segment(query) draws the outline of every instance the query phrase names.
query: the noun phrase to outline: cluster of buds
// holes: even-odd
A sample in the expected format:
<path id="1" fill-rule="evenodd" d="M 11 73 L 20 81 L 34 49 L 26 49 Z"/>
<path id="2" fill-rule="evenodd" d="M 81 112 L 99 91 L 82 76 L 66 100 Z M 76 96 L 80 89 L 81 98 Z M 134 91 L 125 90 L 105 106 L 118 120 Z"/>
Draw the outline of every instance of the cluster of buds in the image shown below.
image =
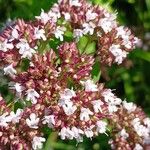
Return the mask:
<path id="1" fill-rule="evenodd" d="M 4 30 L 0 36 L 0 66 L 4 73 L 10 79 L 9 87 L 14 94 L 15 99 L 12 103 L 8 104 L 0 96 L 0 149 L 4 150 L 6 149 L 19 150 L 42 149 L 46 139 L 42 129 L 46 127 L 58 132 L 62 139 L 76 139 L 78 143 L 83 141 L 83 137 L 92 138 L 101 134 L 111 135 L 112 139 L 110 142 L 112 149 L 141 150 L 150 144 L 150 122 L 142 110 L 135 105 L 122 100 L 114 95 L 110 89 L 105 89 L 103 84 L 95 83 L 92 79 L 91 72 L 96 61 L 100 60 L 100 63 L 110 65 L 113 63 L 121 64 L 127 54 L 134 46 L 137 40 L 131 33 L 129 29 L 118 25 L 116 21 L 116 14 L 112 14 L 99 6 L 94 6 L 84 0 L 60 0 L 58 4 L 54 4 L 50 11 L 47 13 L 42 10 L 40 16 L 36 16 L 35 22 L 26 22 L 19 20 Z M 78 43 L 83 36 L 87 36 L 91 42 L 95 41 L 97 50 L 92 55 L 84 53 L 80 53 L 80 49 L 78 47 Z M 65 38 L 67 32 L 72 33 L 71 41 L 62 43 Z M 13 104 L 17 101 L 22 105 L 23 109 L 19 108 L 14 110 Z"/>
<path id="2" fill-rule="evenodd" d="M 112 138 L 113 138 L 110 142 L 112 149 L 137 150 L 149 149 L 150 143 L 150 118 L 147 117 L 140 107 L 138 107 L 134 104 L 130 102 L 130 103 L 125 102 L 127 101 L 123 101 L 121 106 L 116 113 L 113 114 L 111 121 L 112 126 L 116 126 L 112 129 Z"/>

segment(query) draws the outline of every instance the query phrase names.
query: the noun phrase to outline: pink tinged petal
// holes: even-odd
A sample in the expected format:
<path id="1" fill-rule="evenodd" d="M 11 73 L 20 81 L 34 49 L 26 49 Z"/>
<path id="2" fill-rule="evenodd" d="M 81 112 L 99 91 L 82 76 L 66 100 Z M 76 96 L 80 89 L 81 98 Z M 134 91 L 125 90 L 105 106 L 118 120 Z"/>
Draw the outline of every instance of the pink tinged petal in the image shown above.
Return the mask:
<path id="1" fill-rule="evenodd" d="M 141 145 L 137 143 L 134 148 L 133 150 L 144 150 L 144 149 Z"/>
<path id="2" fill-rule="evenodd" d="M 41 20 L 42 23 L 46 24 L 49 20 L 50 19 L 47 13 L 46 14 L 42 8 L 40 16 L 36 16 L 35 18 L 39 20 Z"/>
<path id="3" fill-rule="evenodd" d="M 136 105 L 134 103 L 130 102 L 129 103 L 125 101 L 123 101 L 123 107 L 130 113 L 134 111 L 135 111 L 136 107 Z"/>
<path id="4" fill-rule="evenodd" d="M 44 29 L 35 28 L 34 35 L 35 39 L 44 39 L 42 40 L 46 41 L 46 38 L 44 34 L 45 34 L 45 33 Z"/>
<path id="5" fill-rule="evenodd" d="M 71 17 L 69 13 L 63 13 L 66 21 L 69 21 Z"/>
<path id="6" fill-rule="evenodd" d="M 60 41 L 63 41 L 63 37 L 64 33 L 66 30 L 66 29 L 67 28 L 63 27 L 58 26 L 55 31 L 54 34 L 57 39 L 60 39 Z"/>
<path id="7" fill-rule="evenodd" d="M 23 90 L 23 85 L 22 87 L 20 83 L 15 83 L 14 87 L 16 91 L 16 92 L 21 93 Z"/>
<path id="8" fill-rule="evenodd" d="M 90 115 L 94 115 L 93 114 L 92 110 L 91 112 L 89 108 L 82 108 L 84 107 L 81 108 L 80 119 L 82 121 L 86 121 L 90 120 Z"/>
<path id="9" fill-rule="evenodd" d="M 42 149 L 43 147 L 43 143 L 47 140 L 45 138 L 36 136 L 33 138 L 32 145 L 33 150 Z"/>
<path id="10" fill-rule="evenodd" d="M 122 138 L 126 139 L 130 136 L 129 135 L 126 131 L 125 129 L 122 129 L 120 133 L 119 133 Z"/>
<path id="11" fill-rule="evenodd" d="M 31 113 L 29 117 L 29 118 L 26 119 L 26 121 L 27 125 L 31 128 L 37 129 L 38 128 L 39 118 L 38 119 L 36 115 L 37 114 Z"/>
<path id="12" fill-rule="evenodd" d="M 19 38 L 19 34 L 17 29 L 13 29 L 12 32 L 12 36 L 14 39 L 18 39 Z"/>
<path id="13" fill-rule="evenodd" d="M 83 30 L 79 29 L 74 29 L 73 34 L 74 37 L 78 39 L 77 40 L 79 40 L 79 38 L 83 36 L 84 32 L 83 34 Z"/>
<path id="14" fill-rule="evenodd" d="M 69 2 L 70 6 L 74 6 L 79 7 L 82 5 L 79 1 L 80 0 L 69 0 Z"/>
<path id="15" fill-rule="evenodd" d="M 0 41 L 0 51 L 7 52 L 9 50 L 14 48 L 14 45 L 12 43 L 8 43 L 8 41 L 6 40 L 3 42 Z"/>
<path id="16" fill-rule="evenodd" d="M 88 128 L 84 130 L 84 132 L 87 138 L 91 138 L 95 135 L 94 134 L 92 130 L 92 128 Z"/>
<path id="17" fill-rule="evenodd" d="M 94 110 L 96 113 L 101 112 L 102 114 L 102 108 L 101 107 L 104 103 L 100 100 L 95 100 L 91 102 L 93 106 Z"/>
<path id="18" fill-rule="evenodd" d="M 82 85 L 86 86 L 85 87 L 85 91 L 88 92 L 94 92 L 98 91 L 97 84 L 96 86 L 92 80 L 88 80 L 86 81 L 80 81 Z"/>
<path id="19" fill-rule="evenodd" d="M 48 127 L 53 128 L 53 126 L 54 126 L 56 122 L 55 121 L 55 116 L 54 115 L 50 115 L 48 116 L 44 116 L 42 124 L 43 123 L 44 124 L 48 124 Z"/>
<path id="20" fill-rule="evenodd" d="M 0 116 L 0 127 L 7 127 L 9 122 L 11 122 L 11 120 L 9 116 L 8 117 L 8 112 L 5 113 Z"/>
<path id="21" fill-rule="evenodd" d="M 38 103 L 37 102 L 37 98 L 41 97 L 40 96 L 34 89 L 28 89 L 26 92 L 27 96 L 26 100 L 28 101 L 32 100 L 30 101 L 34 104 Z"/>
<path id="22" fill-rule="evenodd" d="M 95 19 L 98 15 L 97 13 L 93 13 L 92 10 L 88 10 L 86 14 L 86 20 L 87 22 Z"/>
<path id="23" fill-rule="evenodd" d="M 74 114 L 75 110 L 76 112 L 77 107 L 74 105 L 74 107 L 72 102 L 70 106 L 70 104 L 66 105 L 64 105 L 62 106 L 65 113 L 65 114 L 69 116 L 70 115 Z"/>
<path id="24" fill-rule="evenodd" d="M 59 133 L 59 135 L 60 135 L 62 140 L 67 139 L 65 138 L 69 139 L 73 139 L 74 135 L 74 133 L 67 127 L 68 128 L 64 127 L 63 127 Z"/>
<path id="25" fill-rule="evenodd" d="M 96 126 L 97 124 L 97 132 L 102 133 L 106 133 L 106 131 L 107 123 L 103 121 L 97 121 Z"/>
<path id="26" fill-rule="evenodd" d="M 48 13 L 48 15 L 51 21 L 55 23 L 57 22 L 57 21 L 61 16 L 58 4 L 54 4 L 52 8 Z"/>
<path id="27" fill-rule="evenodd" d="M 5 75 L 9 75 L 12 76 L 16 74 L 17 72 L 13 67 L 12 63 L 11 65 L 8 66 L 4 68 L 4 73 Z"/>
<path id="28" fill-rule="evenodd" d="M 83 28 L 83 34 L 85 34 L 89 33 L 91 36 L 94 32 L 94 30 L 96 26 L 93 22 L 88 22 L 90 23 L 84 23 L 83 26 L 84 30 Z"/>
<path id="29" fill-rule="evenodd" d="M 66 88 L 61 94 L 60 92 L 60 99 L 71 99 L 71 98 L 76 96 L 75 91 L 71 89 Z"/>
<path id="30" fill-rule="evenodd" d="M 23 112 L 23 110 L 21 109 L 17 109 L 16 113 L 12 112 L 14 111 L 10 112 L 9 118 L 11 121 L 11 122 L 15 124 L 15 123 L 19 123 L 20 118 L 21 119 Z"/>

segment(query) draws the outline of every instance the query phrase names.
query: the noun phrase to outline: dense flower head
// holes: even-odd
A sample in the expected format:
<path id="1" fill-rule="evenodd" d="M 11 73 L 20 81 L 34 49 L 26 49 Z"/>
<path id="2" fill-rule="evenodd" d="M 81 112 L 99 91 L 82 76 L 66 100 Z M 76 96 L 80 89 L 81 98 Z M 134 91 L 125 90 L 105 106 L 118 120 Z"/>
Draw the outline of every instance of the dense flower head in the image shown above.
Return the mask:
<path id="1" fill-rule="evenodd" d="M 22 20 L 18 20 L 4 30 L 0 36 L 0 66 L 3 71 L 4 75 L 8 77 L 9 81 L 9 88 L 14 94 L 14 101 L 7 104 L 5 100 L 0 96 L 0 149 L 4 150 L 6 149 L 19 150 L 23 149 L 28 150 L 32 149 L 36 150 L 42 148 L 47 139 L 41 129 L 45 127 L 57 131 L 62 140 L 69 139 L 75 139 L 79 142 L 82 142 L 84 137 L 92 138 L 101 134 L 111 135 L 112 140 L 109 142 L 113 149 L 123 149 L 128 150 L 132 149 L 136 150 L 143 149 L 150 144 L 150 120 L 141 109 L 134 104 L 123 101 L 114 94 L 111 89 L 106 89 L 103 83 L 99 83 L 94 81 L 91 74 L 93 67 L 96 62 L 110 66 L 114 63 L 121 64 L 129 52 L 134 48 L 137 38 L 133 36 L 131 32 L 128 28 L 118 25 L 115 14 L 110 13 L 105 9 L 99 6 L 94 6 L 84 0 L 61 0 L 53 6 L 49 12 L 42 10 L 40 16 L 36 16 L 34 21 L 30 22 L 26 22 Z M 93 53 L 87 52 L 87 46 L 94 42 L 96 50 L 92 51 Z M 86 45 L 81 51 L 80 43 L 82 37 L 86 37 L 89 42 L 82 43 Z M 21 108 L 14 109 L 13 105 L 17 102 L 21 104 Z M 70 37 L 69 42 L 67 39 L 68 33 L 70 33 Z"/>

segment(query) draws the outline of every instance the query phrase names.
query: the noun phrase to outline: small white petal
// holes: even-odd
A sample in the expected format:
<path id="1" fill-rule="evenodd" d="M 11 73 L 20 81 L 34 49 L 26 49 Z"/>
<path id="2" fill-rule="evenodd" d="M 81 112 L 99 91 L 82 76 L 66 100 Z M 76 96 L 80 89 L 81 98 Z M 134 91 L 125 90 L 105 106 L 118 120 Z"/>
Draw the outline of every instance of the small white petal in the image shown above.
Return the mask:
<path id="1" fill-rule="evenodd" d="M 89 80 L 85 81 L 80 81 L 82 85 L 83 84 L 85 87 L 85 91 L 90 92 L 94 92 L 98 91 L 97 85 L 94 84 L 92 80 Z"/>
<path id="2" fill-rule="evenodd" d="M 49 20 L 50 19 L 48 14 L 44 12 L 44 10 L 42 8 L 40 16 L 36 16 L 35 18 L 41 20 L 42 23 L 46 24 Z"/>
<path id="3" fill-rule="evenodd" d="M 27 96 L 26 100 L 28 101 L 32 100 L 30 101 L 34 104 L 38 103 L 37 102 L 37 98 L 41 97 L 40 96 L 34 89 L 28 89 L 26 92 Z"/>
<path id="4" fill-rule="evenodd" d="M 36 137 L 33 138 L 32 145 L 33 150 L 37 150 L 42 148 L 43 146 L 43 142 L 47 141 L 46 140 L 45 138 L 41 137 L 34 136 Z"/>
<path id="5" fill-rule="evenodd" d="M 38 119 L 36 115 L 37 114 L 31 113 L 29 117 L 29 118 L 26 119 L 26 121 L 27 125 L 31 128 L 37 129 L 38 128 L 39 118 Z"/>
<path id="6" fill-rule="evenodd" d="M 4 73 L 5 75 L 9 75 L 12 76 L 16 74 L 17 72 L 13 67 L 12 63 L 11 65 L 8 66 L 4 68 Z"/>
<path id="7" fill-rule="evenodd" d="M 106 133 L 106 131 L 107 123 L 103 121 L 97 121 L 96 126 L 97 124 L 97 132 L 102 133 Z"/>
<path id="8" fill-rule="evenodd" d="M 15 46 L 11 43 L 7 43 L 9 42 L 6 40 L 4 42 L 0 41 L 0 51 L 7 52 L 9 50 L 13 49 L 14 47 Z"/>
<path id="9" fill-rule="evenodd" d="M 82 108 L 84 107 L 81 108 L 80 119 L 82 121 L 86 121 L 90 120 L 90 115 L 94 115 L 93 114 L 92 110 L 91 112 L 89 108 Z"/>

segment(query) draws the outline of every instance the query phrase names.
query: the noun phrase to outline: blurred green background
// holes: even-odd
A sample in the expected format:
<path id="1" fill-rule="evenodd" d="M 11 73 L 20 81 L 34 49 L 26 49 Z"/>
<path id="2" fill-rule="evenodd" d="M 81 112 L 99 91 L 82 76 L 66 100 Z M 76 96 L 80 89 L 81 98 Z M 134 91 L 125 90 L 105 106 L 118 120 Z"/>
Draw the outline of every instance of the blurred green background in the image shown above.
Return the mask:
<path id="1" fill-rule="evenodd" d="M 90 0 L 94 3 L 103 5 L 112 11 L 116 11 L 117 9 L 118 15 L 118 20 L 121 25 L 125 25 L 132 29 L 136 36 L 140 38 L 141 42 L 135 50 L 129 54 L 128 59 L 120 66 L 113 65 L 115 66 L 111 67 L 112 68 L 102 67 L 102 72 L 100 80 L 102 82 L 106 82 L 106 86 L 113 89 L 116 89 L 115 93 L 123 99 L 134 102 L 143 108 L 150 117 L 150 0 Z M 40 14 L 41 8 L 47 12 L 56 0 L 0 0 L 0 32 L 5 25 L 10 23 L 10 19 L 14 20 L 17 18 L 22 18 L 26 20 L 29 20 Z M 44 129 L 45 134 L 49 137 L 45 150 L 91 150 L 105 150 L 110 149 L 107 144 L 108 140 L 106 136 L 100 136 L 92 140 L 86 139 L 85 138 L 84 142 L 76 146 L 76 141 L 62 141 L 58 138 L 56 133 L 51 133 L 51 131 Z M 0 92 L 3 92 L 4 95 L 7 96 L 7 90 L 5 90 L 5 80 L 0 75 Z"/>

